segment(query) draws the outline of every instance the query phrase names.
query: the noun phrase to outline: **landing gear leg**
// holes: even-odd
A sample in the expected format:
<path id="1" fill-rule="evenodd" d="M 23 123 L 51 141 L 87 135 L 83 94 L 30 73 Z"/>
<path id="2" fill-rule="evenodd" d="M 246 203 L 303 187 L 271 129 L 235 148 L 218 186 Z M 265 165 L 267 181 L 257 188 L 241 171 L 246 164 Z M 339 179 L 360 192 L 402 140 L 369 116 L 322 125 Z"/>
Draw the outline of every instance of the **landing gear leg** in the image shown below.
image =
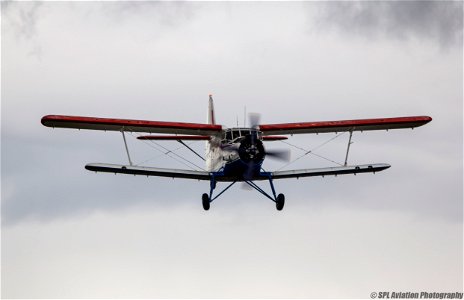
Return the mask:
<path id="1" fill-rule="evenodd" d="M 209 195 L 206 193 L 205 192 L 202 196 L 202 201 L 203 209 L 205 210 L 209 210 L 210 206 L 210 203 L 214 201 L 216 199 L 221 195 L 233 185 L 237 182 L 235 181 L 234 181 L 231 183 L 218 194 L 217 195 L 213 197 L 213 192 L 216 187 L 216 181 L 213 175 L 210 181 L 210 191 Z"/>
<path id="2" fill-rule="evenodd" d="M 269 181 L 272 192 L 272 196 L 270 195 L 252 181 L 248 180 L 245 180 L 244 182 L 272 201 L 275 202 L 276 208 L 279 212 L 283 209 L 285 202 L 285 198 L 284 194 L 276 194 L 271 173 L 265 173 L 268 177 Z"/>
<path id="3" fill-rule="evenodd" d="M 276 209 L 280 212 L 283 208 L 285 203 L 285 198 L 284 194 L 281 193 L 276 196 L 275 187 L 274 189 L 273 181 L 271 176 L 269 176 L 269 180 L 270 184 L 272 190 L 276 205 Z"/>

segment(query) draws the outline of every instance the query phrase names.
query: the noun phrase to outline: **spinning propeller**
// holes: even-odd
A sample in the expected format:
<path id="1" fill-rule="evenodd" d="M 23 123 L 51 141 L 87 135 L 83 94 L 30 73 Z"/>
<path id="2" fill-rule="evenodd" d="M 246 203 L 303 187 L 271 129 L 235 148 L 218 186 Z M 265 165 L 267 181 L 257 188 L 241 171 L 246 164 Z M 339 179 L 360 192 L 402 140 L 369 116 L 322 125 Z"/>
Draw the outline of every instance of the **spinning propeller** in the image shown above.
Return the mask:
<path id="1" fill-rule="evenodd" d="M 252 134 L 250 134 L 251 138 L 251 143 L 254 149 L 255 148 L 259 148 L 259 142 L 262 146 L 262 142 L 259 140 L 257 135 L 261 117 L 261 115 L 257 113 L 249 113 L 248 117 L 250 126 L 254 129 L 256 129 L 256 131 L 252 131 Z M 278 160 L 289 161 L 290 159 L 290 151 L 288 150 L 264 150 L 263 146 L 264 155 Z"/>

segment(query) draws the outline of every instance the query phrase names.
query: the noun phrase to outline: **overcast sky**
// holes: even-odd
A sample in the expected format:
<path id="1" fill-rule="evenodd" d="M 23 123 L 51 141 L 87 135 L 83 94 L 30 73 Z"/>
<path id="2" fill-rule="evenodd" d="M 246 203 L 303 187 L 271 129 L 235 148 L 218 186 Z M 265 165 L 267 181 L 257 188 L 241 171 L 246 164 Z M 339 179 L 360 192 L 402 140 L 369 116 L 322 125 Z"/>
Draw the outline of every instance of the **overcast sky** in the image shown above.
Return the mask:
<path id="1" fill-rule="evenodd" d="M 265 297 L 309 298 L 316 297 L 368 297 L 373 291 L 463 291 L 463 180 L 462 137 L 463 113 L 462 2 L 429 2 L 99 2 L 2 2 L 1 137 L 2 297 L 11 298 Z M 128 162 L 120 133 L 45 128 L 39 121 L 44 114 L 59 114 L 205 123 L 208 95 L 213 92 L 218 122 L 228 127 L 243 125 L 243 111 L 260 112 L 262 123 L 273 123 L 419 115 L 431 115 L 433 122 L 414 130 L 354 133 L 349 163 L 390 163 L 392 168 L 377 174 L 275 181 L 276 190 L 287 195 L 284 211 L 276 212 L 274 204 L 254 191 L 233 187 L 203 212 L 200 195 L 209 190 L 209 182 L 90 173 L 83 166 L 90 162 L 124 163 Z M 128 136 L 133 162 L 158 167 L 187 168 L 154 148 Z M 348 135 L 342 135 L 315 152 L 337 162 L 343 162 Z M 335 136 L 335 134 L 293 136 L 287 141 L 309 151 Z M 284 169 L 335 166 L 331 162 L 309 154 Z M 203 162 L 183 148 L 175 151 L 201 166 Z M 265 160 L 265 169 L 280 169 L 284 164 Z M 181 145 L 168 141 L 162 145 L 175 150 Z M 286 144 L 275 142 L 268 147 L 289 148 Z M 304 152 L 291 148 L 293 160 Z M 191 145 L 202 153 L 203 141 Z"/>

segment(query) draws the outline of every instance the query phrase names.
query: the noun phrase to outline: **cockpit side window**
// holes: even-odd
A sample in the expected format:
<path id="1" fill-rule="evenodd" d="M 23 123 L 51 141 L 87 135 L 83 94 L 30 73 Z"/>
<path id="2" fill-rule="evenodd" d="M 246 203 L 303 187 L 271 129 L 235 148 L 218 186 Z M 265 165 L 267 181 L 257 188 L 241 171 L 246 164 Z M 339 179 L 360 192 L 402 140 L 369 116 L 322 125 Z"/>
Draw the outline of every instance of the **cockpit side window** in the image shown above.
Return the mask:
<path id="1" fill-rule="evenodd" d="M 226 138 L 225 136 L 226 140 L 232 140 L 232 132 L 231 131 L 227 131 L 226 134 Z"/>

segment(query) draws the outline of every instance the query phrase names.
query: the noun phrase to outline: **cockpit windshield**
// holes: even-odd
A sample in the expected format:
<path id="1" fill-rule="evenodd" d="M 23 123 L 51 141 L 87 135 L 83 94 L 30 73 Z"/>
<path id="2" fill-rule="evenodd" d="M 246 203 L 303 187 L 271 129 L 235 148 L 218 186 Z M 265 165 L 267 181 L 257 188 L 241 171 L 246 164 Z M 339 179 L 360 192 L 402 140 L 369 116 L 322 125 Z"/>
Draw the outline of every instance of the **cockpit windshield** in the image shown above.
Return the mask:
<path id="1" fill-rule="evenodd" d="M 223 139 L 223 143 L 233 141 L 240 138 L 250 134 L 258 132 L 257 133 L 258 137 L 261 141 L 262 137 L 262 133 L 256 130 L 257 129 L 245 128 L 230 128 L 232 129 L 228 129 L 224 132 Z"/>

